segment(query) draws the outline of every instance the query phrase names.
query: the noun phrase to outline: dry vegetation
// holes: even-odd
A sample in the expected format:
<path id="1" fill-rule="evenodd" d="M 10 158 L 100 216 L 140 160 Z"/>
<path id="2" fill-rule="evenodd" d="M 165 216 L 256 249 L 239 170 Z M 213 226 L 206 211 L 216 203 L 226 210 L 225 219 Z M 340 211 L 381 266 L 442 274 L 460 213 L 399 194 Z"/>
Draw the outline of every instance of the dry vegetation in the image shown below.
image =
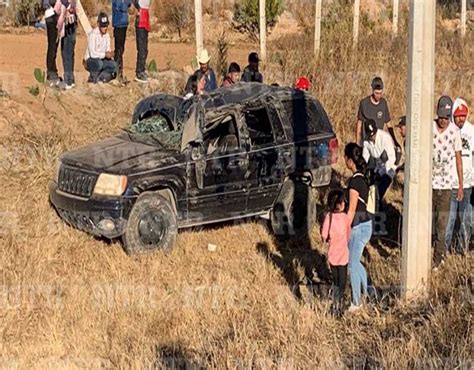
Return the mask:
<path id="1" fill-rule="evenodd" d="M 400 277 L 400 251 L 396 244 L 401 191 L 393 188 L 389 196 L 394 209 L 389 222 L 387 239 L 369 246 L 365 261 L 373 281 L 385 294 L 382 302 L 369 305 L 358 315 L 335 319 L 328 314 L 329 302 L 324 293 L 324 248 L 315 227 L 308 240 L 279 245 L 271 236 L 264 223 L 253 221 L 236 225 L 225 225 L 180 233 L 176 248 L 169 257 L 159 254 L 131 258 L 125 255 L 119 243 L 107 243 L 63 225 L 47 202 L 47 183 L 53 175 L 55 160 L 61 152 L 112 134 L 125 125 L 136 101 L 152 91 L 133 86 L 124 90 L 107 86 L 61 95 L 49 94 L 44 109 L 36 102 L 29 104 L 0 96 L 3 122 L 15 130 L 15 136 L 2 140 L 0 168 L 3 190 L 0 196 L 0 236 L 1 256 L 0 317 L 1 323 L 0 368 L 141 368 L 154 366 L 158 368 L 339 368 L 343 366 L 361 368 L 473 368 L 473 256 L 449 258 L 446 264 L 432 279 L 429 297 L 423 302 L 404 304 L 396 299 Z M 267 80 L 290 84 L 300 74 L 310 75 L 314 83 L 313 93 L 320 97 L 334 123 L 342 144 L 352 139 L 357 100 L 367 93 L 371 78 L 376 74 L 383 75 L 393 118 L 403 114 L 405 106 L 407 63 L 406 31 L 393 41 L 385 31 L 364 28 L 358 50 L 351 51 L 350 19 L 347 8 L 336 8 L 324 27 L 322 56 L 318 62 L 312 64 L 310 35 L 284 38 L 271 45 L 271 61 L 266 69 Z M 438 35 L 436 94 L 462 95 L 474 104 L 473 77 L 474 37 L 471 31 L 463 45 L 453 33 L 440 31 Z M 207 243 L 217 244 L 217 252 L 207 252 Z M 100 109 L 105 118 L 98 121 L 97 113 Z M 155 89 L 168 89 L 163 83 Z M 79 104 L 84 110 L 72 109 Z"/>

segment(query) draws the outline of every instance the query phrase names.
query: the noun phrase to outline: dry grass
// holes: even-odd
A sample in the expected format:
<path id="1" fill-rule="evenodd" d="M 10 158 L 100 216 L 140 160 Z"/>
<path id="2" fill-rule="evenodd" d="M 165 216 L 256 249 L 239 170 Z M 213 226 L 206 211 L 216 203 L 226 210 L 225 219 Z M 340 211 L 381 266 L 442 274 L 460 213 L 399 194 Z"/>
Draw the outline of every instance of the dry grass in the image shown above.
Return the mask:
<path id="1" fill-rule="evenodd" d="M 315 228 L 308 241 L 283 245 L 275 242 L 263 223 L 252 222 L 181 232 L 174 253 L 130 258 L 124 254 L 119 243 L 108 244 L 62 224 L 47 202 L 47 184 L 53 173 L 55 160 L 61 152 L 111 134 L 124 125 L 135 101 L 149 92 L 134 87 L 126 90 L 109 89 L 86 96 L 79 93 L 47 97 L 46 112 L 18 115 L 23 106 L 9 105 L 8 97 L 0 100 L 18 114 L 3 110 L 18 134 L 8 142 L 2 143 L 0 174 L 3 190 L 0 196 L 1 293 L 0 315 L 1 321 L 0 368 L 92 368 L 107 367 L 208 368 L 323 368 L 354 367 L 429 368 L 434 367 L 471 368 L 473 359 L 473 256 L 449 258 L 446 265 L 431 279 L 431 291 L 426 301 L 410 304 L 402 304 L 390 293 L 398 289 L 400 274 L 400 250 L 388 243 L 369 247 L 365 260 L 372 279 L 387 295 L 382 304 L 369 305 L 364 312 L 338 320 L 328 314 L 329 300 L 312 293 L 324 277 L 321 261 L 325 251 Z M 314 92 L 322 100 L 332 119 L 342 143 L 351 139 L 357 100 L 367 92 L 373 74 L 383 75 L 393 117 L 404 112 L 406 69 L 406 34 L 392 43 L 388 34 L 363 36 L 357 54 L 351 52 L 349 30 L 345 22 L 337 22 L 324 36 L 323 55 L 313 68 L 308 50 L 309 40 L 304 38 L 281 40 L 272 53 L 274 62 L 267 67 L 267 77 L 289 84 L 299 74 L 310 74 L 315 82 Z M 438 33 L 437 94 L 445 91 L 453 95 L 461 94 L 474 103 L 472 65 L 474 45 L 471 32 L 463 50 L 453 35 Z M 391 191 L 390 198 L 395 208 L 400 207 L 400 191 Z M 207 252 L 207 243 L 218 244 L 217 252 Z M 97 111 L 105 107 L 104 120 L 97 121 Z M 52 121 L 49 130 L 36 130 L 39 121 L 45 127 Z M 315 285 L 304 284 L 305 272 Z M 71 108 L 76 104 L 84 106 L 82 113 Z M 307 270 L 314 266 L 317 271 L 313 277 Z"/>

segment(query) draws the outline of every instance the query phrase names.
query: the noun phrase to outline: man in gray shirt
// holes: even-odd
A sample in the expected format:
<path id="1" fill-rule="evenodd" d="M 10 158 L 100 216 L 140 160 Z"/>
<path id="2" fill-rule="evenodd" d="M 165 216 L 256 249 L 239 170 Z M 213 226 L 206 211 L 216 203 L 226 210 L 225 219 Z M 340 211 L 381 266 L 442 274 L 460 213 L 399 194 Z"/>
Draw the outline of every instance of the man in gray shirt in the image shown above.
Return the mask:
<path id="1" fill-rule="evenodd" d="M 364 124 L 367 120 L 374 120 L 378 129 L 385 129 L 387 124 L 391 119 L 387 102 L 383 97 L 383 93 L 384 85 L 382 79 L 379 77 L 375 77 L 372 82 L 372 94 L 366 97 L 360 101 L 357 118 L 356 139 L 357 143 L 362 144 L 366 136 L 363 128 Z"/>

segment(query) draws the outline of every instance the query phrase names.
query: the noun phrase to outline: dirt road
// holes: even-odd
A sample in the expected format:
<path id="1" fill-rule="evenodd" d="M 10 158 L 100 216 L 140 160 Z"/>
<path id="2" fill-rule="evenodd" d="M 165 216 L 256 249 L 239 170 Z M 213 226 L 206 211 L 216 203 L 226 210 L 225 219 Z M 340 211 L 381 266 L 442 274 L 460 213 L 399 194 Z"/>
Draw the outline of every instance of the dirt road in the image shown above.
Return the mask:
<path id="1" fill-rule="evenodd" d="M 36 30 L 25 34 L 0 34 L 0 81 L 4 80 L 3 84 L 11 85 L 13 82 L 17 85 L 14 94 L 19 94 L 18 87 L 26 87 L 36 83 L 33 74 L 35 68 L 46 69 L 45 65 L 47 41 L 45 32 Z M 150 39 L 148 61 L 155 59 L 159 70 L 169 69 L 191 71 L 191 62 L 195 52 L 195 44 L 181 44 L 156 42 Z M 134 36 L 130 35 L 127 39 L 125 54 L 125 74 L 129 79 L 133 79 L 134 75 L 136 59 L 136 46 Z M 75 53 L 75 70 L 78 74 L 85 73 L 82 63 L 86 45 L 86 39 L 81 29 L 77 37 Z M 228 61 L 237 61 L 243 68 L 246 64 L 247 56 L 250 50 L 248 45 L 235 45 L 229 51 Z M 62 63 L 59 47 L 57 63 L 58 69 L 62 75 Z M 211 53 L 214 48 L 210 47 Z M 216 56 L 213 55 L 215 61 Z"/>

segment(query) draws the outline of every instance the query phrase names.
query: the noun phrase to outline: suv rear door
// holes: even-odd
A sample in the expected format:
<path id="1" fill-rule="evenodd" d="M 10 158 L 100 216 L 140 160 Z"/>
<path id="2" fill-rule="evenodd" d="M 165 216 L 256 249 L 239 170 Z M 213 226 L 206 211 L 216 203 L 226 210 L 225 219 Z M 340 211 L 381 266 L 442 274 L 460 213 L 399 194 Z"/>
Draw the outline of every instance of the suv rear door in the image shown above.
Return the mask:
<path id="1" fill-rule="evenodd" d="M 243 114 L 248 132 L 249 158 L 250 163 L 249 168 L 250 173 L 249 178 L 250 185 L 248 205 L 248 212 L 255 213 L 267 210 L 271 208 L 279 191 L 287 170 L 291 165 L 291 148 L 286 139 L 285 133 L 282 127 L 280 115 L 272 103 L 266 103 L 259 106 L 251 107 L 245 109 Z"/>

